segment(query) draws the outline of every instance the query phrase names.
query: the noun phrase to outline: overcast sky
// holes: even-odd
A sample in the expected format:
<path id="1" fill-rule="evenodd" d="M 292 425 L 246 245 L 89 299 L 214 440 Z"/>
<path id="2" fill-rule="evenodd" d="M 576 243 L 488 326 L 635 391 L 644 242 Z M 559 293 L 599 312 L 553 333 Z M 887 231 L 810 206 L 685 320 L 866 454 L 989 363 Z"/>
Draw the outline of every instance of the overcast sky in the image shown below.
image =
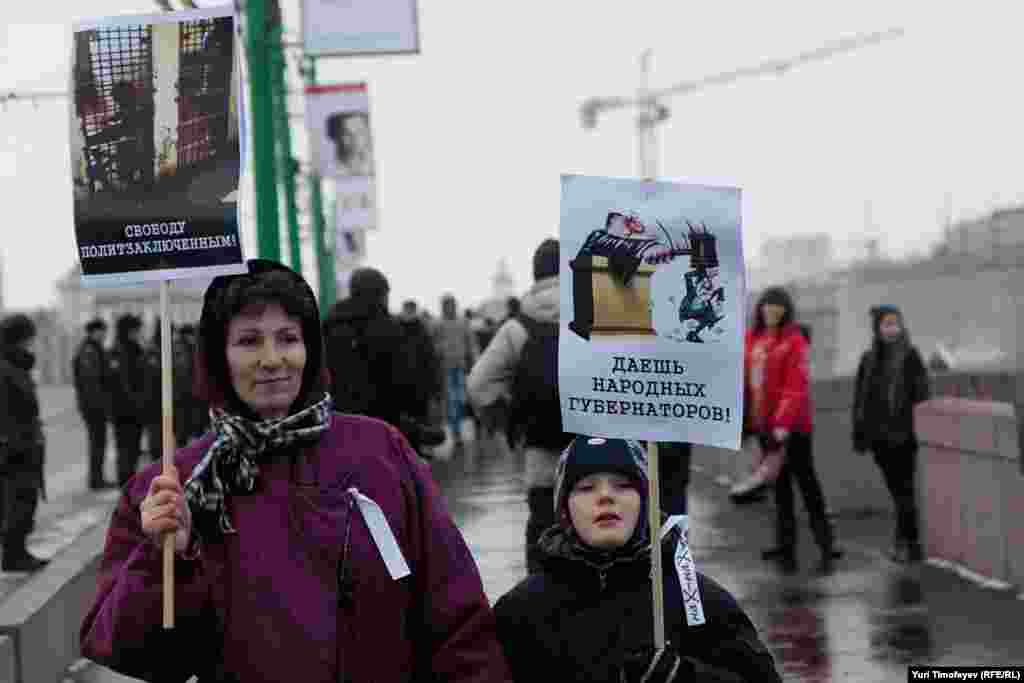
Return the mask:
<path id="1" fill-rule="evenodd" d="M 487 297 L 499 258 L 506 256 L 522 290 L 530 283 L 531 252 L 544 237 L 558 235 L 560 173 L 630 176 L 636 172 L 632 116 L 626 111 L 610 113 L 591 131 L 581 130 L 577 107 L 588 96 L 630 94 L 638 85 L 640 52 L 653 49 L 652 86 L 659 87 L 806 50 L 837 39 L 901 25 L 904 38 L 774 77 L 755 78 L 671 100 L 672 117 L 661 129 L 661 178 L 735 184 L 743 189 L 744 241 L 750 258 L 765 238 L 822 231 L 832 234 L 841 255 L 872 236 L 894 257 L 927 250 L 938 240 L 948 192 L 954 221 L 1024 201 L 1020 164 L 1024 154 L 1019 72 L 1022 61 L 1020 3 L 860 2 L 856 3 L 770 2 L 667 3 L 522 0 L 514 3 L 419 0 L 421 54 L 413 56 L 320 60 L 320 82 L 369 81 L 379 185 L 379 230 L 368 239 L 369 261 L 391 279 L 393 307 L 410 296 L 436 310 L 439 297 L 450 290 L 466 305 Z M 66 101 L 38 104 L 10 104 L 0 112 L 0 195 L 4 200 L 4 299 L 10 308 L 36 307 L 55 302 L 54 281 L 75 264 Z M 156 11 L 152 0 L 50 0 L 43 2 L 5 2 L 0 10 L 0 90 L 66 90 L 70 22 L 78 18 Z M 298 34 L 297 3 L 285 4 L 286 22 Z M 296 134 L 297 155 L 306 156 L 304 136 Z M 866 230 L 865 203 L 870 201 L 872 226 Z M 253 257 L 254 235 L 242 237 Z"/>

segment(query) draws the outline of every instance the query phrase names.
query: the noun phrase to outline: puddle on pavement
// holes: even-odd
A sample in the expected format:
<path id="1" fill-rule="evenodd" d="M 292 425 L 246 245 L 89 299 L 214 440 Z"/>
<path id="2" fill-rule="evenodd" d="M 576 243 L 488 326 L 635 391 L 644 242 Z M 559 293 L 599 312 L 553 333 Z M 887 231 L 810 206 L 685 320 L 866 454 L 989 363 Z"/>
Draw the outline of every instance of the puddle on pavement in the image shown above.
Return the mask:
<path id="1" fill-rule="evenodd" d="M 934 656 L 935 644 L 933 639 L 929 614 L 920 582 L 915 577 L 904 574 L 894 574 L 887 577 L 887 582 L 882 599 L 871 612 L 869 619 L 871 630 L 869 636 L 873 657 L 904 662 L 927 660 Z"/>

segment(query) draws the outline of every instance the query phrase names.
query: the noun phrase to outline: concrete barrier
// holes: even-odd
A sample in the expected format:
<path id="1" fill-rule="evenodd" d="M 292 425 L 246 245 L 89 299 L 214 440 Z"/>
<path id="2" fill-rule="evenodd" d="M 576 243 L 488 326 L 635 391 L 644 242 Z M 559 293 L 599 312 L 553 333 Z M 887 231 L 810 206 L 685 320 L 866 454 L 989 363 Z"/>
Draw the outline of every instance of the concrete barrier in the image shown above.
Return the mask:
<path id="1" fill-rule="evenodd" d="M 812 396 L 815 408 L 813 445 L 815 466 L 822 484 L 827 504 L 832 513 L 839 517 L 856 517 L 892 514 L 892 503 L 880 471 L 870 454 L 856 455 L 852 447 L 852 413 L 855 379 L 851 377 L 837 377 L 812 383 Z M 1014 374 L 1003 371 L 996 372 L 940 373 L 931 377 L 933 395 L 959 397 L 1012 402 L 1015 388 Z M 696 447 L 693 462 L 707 474 L 723 483 L 734 482 L 749 471 L 750 458 L 748 454 L 708 447 Z"/>
<path id="2" fill-rule="evenodd" d="M 916 426 L 921 445 L 918 483 L 922 522 L 928 557 L 958 564 L 985 577 L 1017 586 L 1024 585 L 1024 527 L 1019 523 L 1024 517 L 1024 479 L 1019 466 L 1020 451 L 1017 418 L 1012 403 L 941 397 L 916 406 Z"/>
<path id="3" fill-rule="evenodd" d="M 78 628 L 95 597 L 98 569 L 108 527 L 106 520 L 88 531 L 55 557 L 51 563 L 6 597 L 0 607 L 0 681 L 12 681 L 16 683 L 44 683 L 61 681 L 69 666 L 80 658 Z"/>

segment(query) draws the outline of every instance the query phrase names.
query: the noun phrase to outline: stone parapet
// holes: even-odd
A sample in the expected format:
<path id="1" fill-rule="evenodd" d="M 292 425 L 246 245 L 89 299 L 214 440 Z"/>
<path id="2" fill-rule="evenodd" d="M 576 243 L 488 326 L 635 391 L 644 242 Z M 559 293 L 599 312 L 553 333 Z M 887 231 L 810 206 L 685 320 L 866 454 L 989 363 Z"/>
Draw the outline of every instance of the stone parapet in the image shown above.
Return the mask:
<path id="1" fill-rule="evenodd" d="M 1024 475 L 1022 471 L 1017 419 L 1013 405 L 1009 403 L 941 397 L 916 406 L 916 425 L 920 443 L 918 489 L 926 550 L 930 557 L 957 563 L 985 577 L 1017 586 L 1024 585 L 1024 524 Z"/>

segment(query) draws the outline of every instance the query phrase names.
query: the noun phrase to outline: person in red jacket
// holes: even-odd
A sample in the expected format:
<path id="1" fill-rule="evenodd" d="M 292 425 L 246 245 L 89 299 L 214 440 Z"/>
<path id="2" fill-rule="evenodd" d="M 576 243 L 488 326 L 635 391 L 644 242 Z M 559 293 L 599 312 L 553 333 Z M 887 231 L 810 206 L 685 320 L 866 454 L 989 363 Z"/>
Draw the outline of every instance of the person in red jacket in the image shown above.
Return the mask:
<path id="1" fill-rule="evenodd" d="M 812 532 L 821 551 L 820 572 L 829 573 L 838 554 L 834 547 L 834 535 L 828 518 L 821 486 L 813 464 L 812 444 L 813 416 L 810 393 L 809 344 L 795 320 L 795 310 L 791 297 L 783 288 L 768 288 L 761 296 L 755 308 L 753 326 L 747 333 L 745 359 L 745 389 L 747 393 L 747 429 L 758 437 L 764 451 L 784 449 L 784 463 L 775 484 L 776 510 L 776 546 L 761 553 L 764 559 L 778 560 L 783 570 L 790 573 L 796 570 L 796 526 L 793 491 L 793 478 L 801 489 Z"/>

